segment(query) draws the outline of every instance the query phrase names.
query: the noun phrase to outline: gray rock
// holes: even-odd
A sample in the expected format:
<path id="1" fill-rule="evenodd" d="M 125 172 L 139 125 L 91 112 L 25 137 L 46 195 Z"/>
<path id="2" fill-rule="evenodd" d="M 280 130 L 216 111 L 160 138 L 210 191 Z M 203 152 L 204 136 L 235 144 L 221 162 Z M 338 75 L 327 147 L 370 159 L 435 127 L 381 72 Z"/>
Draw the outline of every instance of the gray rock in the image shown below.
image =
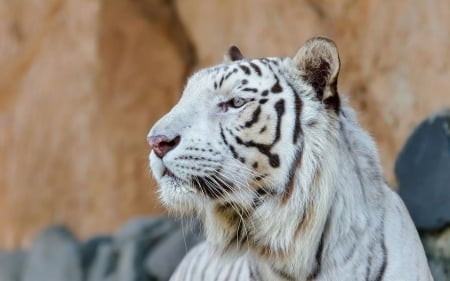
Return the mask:
<path id="1" fill-rule="evenodd" d="M 26 255 L 26 251 L 11 251 L 7 252 L 0 252 L 0 281 L 20 281 L 22 273 L 23 266 Z"/>
<path id="2" fill-rule="evenodd" d="M 115 270 L 109 273 L 115 280 L 126 281 L 158 281 L 169 280 L 165 277 L 170 275 L 173 270 L 186 252 L 178 249 L 185 243 L 182 235 L 176 234 L 181 232 L 181 221 L 165 217 L 157 217 L 155 218 L 141 218 L 133 220 L 128 223 L 119 231 L 115 237 L 114 242 L 115 247 L 113 257 L 110 268 Z M 155 257 L 159 255 L 166 265 L 158 268 L 163 262 L 155 263 Z M 194 239 L 188 238 L 189 245 L 193 244 Z M 175 247 L 170 247 L 169 244 L 173 243 Z"/>
<path id="3" fill-rule="evenodd" d="M 144 268 L 144 264 L 145 258 L 152 250 L 167 234 L 176 230 L 177 224 L 171 219 L 163 217 L 154 217 L 150 218 L 141 218 L 135 219 L 129 222 L 115 235 L 113 244 L 104 276 L 110 278 L 109 280 L 126 281 L 148 281 L 157 280 L 150 276 Z"/>
<path id="4" fill-rule="evenodd" d="M 112 271 L 107 267 L 110 263 L 109 261 L 111 258 L 113 245 L 113 240 L 111 236 L 97 236 L 83 243 L 81 247 L 82 251 L 81 265 L 83 270 L 83 280 L 92 281 L 100 281 L 107 280 L 108 275 L 108 271 Z"/>
<path id="5" fill-rule="evenodd" d="M 438 230 L 450 224 L 450 110 L 444 110 L 422 122 L 415 130 L 400 153 L 395 166 L 395 171 L 399 185 L 399 193 L 406 205 L 417 227 L 423 230 Z"/>
<path id="6" fill-rule="evenodd" d="M 167 281 L 187 251 L 201 240 L 199 223 L 191 218 L 189 222 L 183 222 L 179 219 L 163 217 L 133 219 L 129 222 L 114 236 L 101 236 L 95 237 L 83 243 L 79 243 L 65 227 L 52 227 L 40 232 L 28 254 L 24 252 L 7 252 L 0 253 L 0 281 L 151 281 Z"/>
<path id="7" fill-rule="evenodd" d="M 79 245 L 77 241 L 67 229 L 63 227 L 51 227 L 40 233 L 36 239 L 25 261 L 22 281 L 82 281 L 81 258 L 81 253 Z"/>
<path id="8" fill-rule="evenodd" d="M 430 266 L 431 271 L 435 281 L 450 281 L 450 227 L 438 232 L 425 232 L 421 233 L 421 237 L 424 247 Z"/>
<path id="9" fill-rule="evenodd" d="M 99 245 L 95 256 L 89 269 L 86 273 L 85 281 L 118 281 L 116 270 L 117 263 L 118 253 L 113 244 L 104 243 Z"/>
<path id="10" fill-rule="evenodd" d="M 434 279 L 434 281 L 449 281 L 450 279 L 450 274 L 446 269 L 446 268 L 445 264 L 440 261 L 432 260 L 434 259 L 429 259 L 429 264 L 432 275 Z"/>
<path id="11" fill-rule="evenodd" d="M 148 273 L 148 275 L 153 277 L 157 280 L 163 281 L 168 280 L 182 259 L 191 248 L 204 239 L 200 234 L 200 223 L 193 219 L 188 222 L 183 222 L 180 220 L 176 221 L 178 225 L 176 229 L 166 235 L 162 241 L 156 245 L 148 255 L 145 262 L 145 267 Z"/>

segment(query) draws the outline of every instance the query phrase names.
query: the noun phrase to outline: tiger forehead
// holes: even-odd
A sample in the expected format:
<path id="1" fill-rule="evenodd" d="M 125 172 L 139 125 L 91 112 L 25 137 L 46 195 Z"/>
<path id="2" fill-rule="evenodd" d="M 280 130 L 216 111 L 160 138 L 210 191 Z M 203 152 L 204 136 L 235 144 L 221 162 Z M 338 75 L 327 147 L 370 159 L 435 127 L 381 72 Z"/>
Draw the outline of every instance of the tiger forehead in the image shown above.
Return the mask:
<path id="1" fill-rule="evenodd" d="M 220 96 L 226 97 L 238 93 L 245 96 L 252 96 L 256 94 L 260 94 L 264 97 L 272 93 L 278 94 L 282 92 L 283 88 L 284 72 L 288 70 L 289 64 L 284 63 L 287 58 L 281 58 L 272 57 L 266 58 L 236 61 L 217 65 L 200 70 L 190 77 L 186 86 L 184 93 L 194 94 L 197 98 L 199 94 L 206 94 L 205 97 Z"/>
<path id="2" fill-rule="evenodd" d="M 208 71 L 214 90 L 221 89 L 225 84 L 229 88 L 240 87 L 240 90 L 257 93 L 257 89 L 244 86 L 248 84 L 257 84 L 255 86 L 262 86 L 262 83 L 280 79 L 274 71 L 274 67 L 279 65 L 278 59 L 262 58 L 264 59 L 243 60 L 224 65 L 217 66 L 209 69 Z"/>
<path id="3" fill-rule="evenodd" d="M 275 58 L 260 58 L 262 59 L 243 60 L 237 61 L 230 64 L 222 65 L 212 71 L 217 71 L 216 74 L 218 75 L 222 74 L 229 75 L 240 72 L 242 74 L 249 76 L 254 75 L 258 76 L 262 76 L 264 72 L 270 71 L 271 72 L 273 71 L 273 67 L 279 65 L 279 60 L 281 59 Z"/>

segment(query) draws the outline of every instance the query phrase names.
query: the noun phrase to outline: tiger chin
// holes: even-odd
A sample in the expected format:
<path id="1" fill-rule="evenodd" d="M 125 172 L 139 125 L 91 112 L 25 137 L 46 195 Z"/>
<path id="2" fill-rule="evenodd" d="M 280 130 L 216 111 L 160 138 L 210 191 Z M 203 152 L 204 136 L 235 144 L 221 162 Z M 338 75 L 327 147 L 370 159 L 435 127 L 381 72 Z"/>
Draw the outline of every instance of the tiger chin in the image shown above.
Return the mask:
<path id="1" fill-rule="evenodd" d="M 292 58 L 272 57 L 246 60 L 236 46 L 230 47 L 224 63 L 199 71 L 190 77 L 179 102 L 153 126 L 147 137 L 152 149 L 150 156 L 150 166 L 158 185 L 161 200 L 168 210 L 180 215 L 197 214 L 203 223 L 206 241 L 192 249 L 178 267 L 171 280 L 260 280 L 268 281 L 357 280 L 432 280 L 422 245 L 413 223 L 402 201 L 386 184 L 383 178 L 376 146 L 370 137 L 360 126 L 353 111 L 345 99 L 339 96 L 337 87 L 340 63 L 337 47 L 330 39 L 316 37 L 307 41 Z"/>

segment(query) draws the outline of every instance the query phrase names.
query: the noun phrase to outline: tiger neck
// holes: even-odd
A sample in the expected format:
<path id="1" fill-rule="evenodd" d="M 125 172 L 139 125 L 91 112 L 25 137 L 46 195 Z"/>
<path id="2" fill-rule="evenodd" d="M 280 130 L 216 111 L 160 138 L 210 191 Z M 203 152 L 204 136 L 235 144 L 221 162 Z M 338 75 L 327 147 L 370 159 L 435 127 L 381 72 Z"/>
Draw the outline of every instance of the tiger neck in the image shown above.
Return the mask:
<path id="1" fill-rule="evenodd" d="M 261 252 L 253 251 L 260 268 L 263 272 L 262 276 L 270 276 L 267 280 L 302 281 L 320 280 L 321 274 L 337 269 L 330 266 L 342 263 L 351 248 L 356 252 L 364 251 L 364 247 L 352 247 L 352 245 L 362 245 L 363 238 L 358 233 L 365 235 L 380 235 L 381 231 L 377 228 L 382 225 L 383 217 L 383 208 L 380 204 L 383 200 L 385 186 L 376 150 L 369 136 L 361 130 L 354 119 L 347 119 L 344 113 L 341 118 L 334 145 L 330 143 L 323 158 L 317 161 L 304 161 L 301 167 L 297 169 L 292 198 L 286 205 L 271 209 L 270 215 L 260 222 L 258 231 L 265 237 L 270 237 L 265 241 L 270 243 L 271 255 L 264 256 L 265 251 Z M 313 155 L 318 153 L 305 148 L 303 157 L 314 159 Z M 279 218 L 272 221 L 268 217 Z"/>
<path id="2" fill-rule="evenodd" d="M 328 215 L 336 187 L 329 184 L 337 172 L 330 169 L 326 173 L 320 170 L 320 163 L 338 162 L 334 157 L 335 153 L 329 150 L 329 156 L 315 162 L 308 161 L 296 170 L 295 175 L 290 184 L 293 184 L 291 197 L 288 201 L 282 196 L 271 198 L 265 201 L 251 213 L 234 205 L 217 207 L 212 211 L 204 213 L 203 219 L 208 240 L 218 252 L 224 255 L 238 255 L 247 251 L 256 263 L 261 273 L 268 281 L 281 280 L 313 280 L 318 271 L 319 261 L 323 255 L 324 247 L 326 240 L 325 231 L 330 219 Z M 314 158 L 310 155 L 316 152 L 305 149 L 302 157 Z"/>
<path id="3" fill-rule="evenodd" d="M 323 149 L 327 153 L 312 151 L 307 145 L 303 151 L 301 167 L 297 168 L 292 182 L 293 186 L 289 200 L 285 200 L 281 197 L 267 200 L 250 214 L 247 210 L 240 210 L 236 205 L 222 210 L 220 217 L 212 211 L 203 216 L 208 239 L 219 252 L 226 254 L 241 254 L 247 251 L 253 258 L 261 273 L 267 280 L 298 281 L 318 280 L 327 265 L 333 264 L 330 260 L 336 259 L 337 251 L 342 251 L 350 241 L 348 232 L 356 230 L 364 232 L 370 224 L 380 219 L 376 207 L 366 203 L 373 197 L 382 178 L 378 176 L 372 179 L 366 178 L 354 169 L 359 169 L 361 159 L 352 150 L 358 151 L 353 139 L 348 139 L 349 132 L 342 123 L 334 138 L 330 138 L 330 144 Z M 314 155 L 322 155 L 321 159 Z M 368 211 L 363 214 L 361 210 Z"/>
<path id="4" fill-rule="evenodd" d="M 285 202 L 279 201 L 279 207 L 264 211 L 272 217 L 281 219 L 269 220 L 262 220 L 257 233 L 261 233 L 260 242 L 262 237 L 266 237 L 264 246 L 253 251 L 255 257 L 259 262 L 260 268 L 263 273 L 262 276 L 268 276 L 267 280 L 282 280 L 286 281 L 303 280 L 315 280 L 321 269 L 322 260 L 328 250 L 326 246 L 329 232 L 333 226 L 334 217 L 330 215 L 331 207 L 336 194 L 337 187 L 334 179 L 338 173 L 338 167 L 339 159 L 335 146 L 329 145 L 328 154 L 321 159 L 314 158 L 315 152 L 305 147 L 301 167 L 298 167 L 293 180 L 293 185 L 291 198 Z M 326 171 L 321 167 L 327 166 Z"/>

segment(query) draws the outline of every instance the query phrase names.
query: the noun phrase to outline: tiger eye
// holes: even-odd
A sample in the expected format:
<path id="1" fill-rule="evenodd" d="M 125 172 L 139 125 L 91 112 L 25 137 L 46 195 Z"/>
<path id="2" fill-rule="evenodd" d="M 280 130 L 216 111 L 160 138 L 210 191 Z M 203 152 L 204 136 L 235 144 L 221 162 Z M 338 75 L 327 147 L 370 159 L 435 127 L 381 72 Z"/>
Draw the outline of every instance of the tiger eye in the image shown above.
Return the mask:
<path id="1" fill-rule="evenodd" d="M 245 99 L 238 97 L 234 97 L 236 98 L 233 98 L 230 102 L 231 107 L 237 108 L 242 107 L 245 103 L 246 102 Z"/>

